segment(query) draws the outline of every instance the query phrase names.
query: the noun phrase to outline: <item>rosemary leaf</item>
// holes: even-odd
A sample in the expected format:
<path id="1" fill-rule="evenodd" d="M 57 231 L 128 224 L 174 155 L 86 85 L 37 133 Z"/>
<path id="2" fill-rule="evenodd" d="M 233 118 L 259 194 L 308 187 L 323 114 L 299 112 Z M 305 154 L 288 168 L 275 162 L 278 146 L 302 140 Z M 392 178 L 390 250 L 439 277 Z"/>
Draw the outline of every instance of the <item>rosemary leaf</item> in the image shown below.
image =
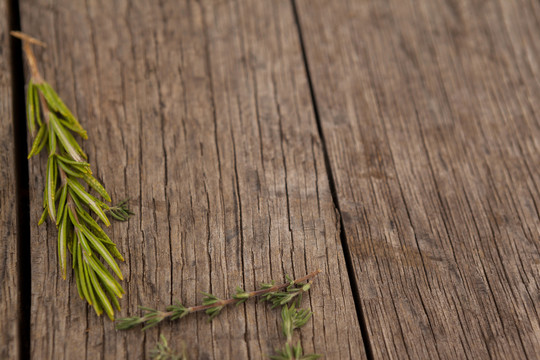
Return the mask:
<path id="1" fill-rule="evenodd" d="M 67 185 L 62 185 L 61 187 L 61 191 L 59 200 L 58 205 L 57 221 L 56 225 L 58 226 L 61 219 L 65 212 L 66 203 L 67 197 Z"/>
<path id="2" fill-rule="evenodd" d="M 47 200 L 48 212 L 50 217 L 52 221 L 56 223 L 56 219 L 55 215 L 56 211 L 55 206 L 55 193 L 56 189 L 55 172 L 56 170 L 54 157 L 50 156 L 48 159 L 46 175 L 47 196 Z"/>
<path id="3" fill-rule="evenodd" d="M 36 137 L 34 139 L 31 149 L 29 153 L 28 158 L 29 159 L 34 155 L 39 154 L 45 145 L 48 139 L 48 134 L 47 127 L 48 126 L 45 125 L 41 126 L 38 132 Z"/>
<path id="4" fill-rule="evenodd" d="M 118 265 L 112 256 L 107 249 L 98 238 L 83 226 L 81 226 L 81 230 L 84 234 L 85 238 L 88 239 L 91 246 L 94 249 L 98 252 L 113 270 L 118 277 L 122 280 L 123 278 L 122 274 Z"/>
<path id="5" fill-rule="evenodd" d="M 35 104 L 33 100 L 34 98 L 34 85 L 32 81 L 32 80 L 29 81 L 27 92 L 27 114 L 28 128 L 32 136 L 35 136 L 36 129 L 35 112 Z"/>
<path id="6" fill-rule="evenodd" d="M 106 295 L 101 286 L 92 267 L 88 267 L 88 271 L 91 281 L 93 287 L 94 287 L 96 299 L 96 304 L 99 300 L 100 305 L 105 311 L 105 312 L 112 321 L 114 321 L 114 311 L 107 296 Z"/>
<path id="7" fill-rule="evenodd" d="M 82 177 L 87 184 L 95 190 L 106 200 L 110 202 L 111 200 L 110 196 L 109 195 L 101 183 L 91 175 L 87 173 L 84 173 Z"/>
<path id="8" fill-rule="evenodd" d="M 59 230 L 58 239 L 58 250 L 59 264 L 61 271 L 62 276 L 64 280 L 66 279 L 67 267 L 66 263 L 67 261 L 67 229 L 68 223 L 67 216 L 63 215 L 61 223 Z"/>

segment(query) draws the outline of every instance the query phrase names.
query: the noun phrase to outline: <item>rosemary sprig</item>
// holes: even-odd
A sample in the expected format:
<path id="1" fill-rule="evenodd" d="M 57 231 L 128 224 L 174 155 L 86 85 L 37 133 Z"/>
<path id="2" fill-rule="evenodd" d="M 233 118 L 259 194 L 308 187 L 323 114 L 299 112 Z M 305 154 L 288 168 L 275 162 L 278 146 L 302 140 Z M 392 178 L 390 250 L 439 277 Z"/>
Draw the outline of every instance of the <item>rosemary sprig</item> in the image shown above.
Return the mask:
<path id="1" fill-rule="evenodd" d="M 92 305 L 99 316 L 104 312 L 114 321 L 113 305 L 119 310 L 120 306 L 117 298 L 121 298 L 124 291 L 119 283 L 105 266 L 103 260 L 119 279 L 124 279 L 115 258 L 123 262 L 123 257 L 97 221 L 91 216 L 92 212 L 108 227 L 110 223 L 106 211 L 119 220 L 126 220 L 130 213 L 125 201 L 116 207 L 110 207 L 104 202 L 89 193 L 81 183 L 82 181 L 95 190 L 103 200 L 110 202 L 110 196 L 100 182 L 93 175 L 86 155 L 72 134 L 74 133 L 87 140 L 87 134 L 81 125 L 50 85 L 44 81 L 38 69 L 31 45 L 46 46 L 42 42 L 20 32 L 12 31 L 12 35 L 22 40 L 24 50 L 31 72 L 27 95 L 27 106 L 28 128 L 34 139 L 28 158 L 38 154 L 46 147 L 48 152 L 43 210 L 39 224 L 43 223 L 48 216 L 58 229 L 58 253 L 60 269 L 63 278 L 66 278 L 68 263 L 67 255 L 68 249 L 72 256 L 71 266 L 74 271 L 79 296 Z"/>
<path id="2" fill-rule="evenodd" d="M 322 270 L 317 270 L 301 278 L 294 280 L 287 277 L 288 281 L 284 283 L 275 285 L 271 284 L 262 284 L 260 290 L 247 292 L 238 287 L 235 294 L 231 298 L 223 300 L 214 295 L 207 293 L 203 293 L 204 296 L 202 305 L 186 307 L 179 302 L 166 308 L 166 312 L 148 307 L 139 307 L 144 312 L 142 316 L 138 316 L 122 318 L 117 321 L 116 328 L 120 330 L 125 330 L 139 325 L 143 325 L 142 331 L 156 325 L 166 319 L 176 320 L 184 317 L 189 314 L 202 311 L 205 311 L 211 321 L 224 307 L 233 304 L 240 304 L 251 298 L 262 297 L 262 301 L 269 301 L 273 304 L 285 305 L 296 298 L 300 299 L 301 294 L 309 290 L 311 286 L 310 280 L 317 276 Z"/>

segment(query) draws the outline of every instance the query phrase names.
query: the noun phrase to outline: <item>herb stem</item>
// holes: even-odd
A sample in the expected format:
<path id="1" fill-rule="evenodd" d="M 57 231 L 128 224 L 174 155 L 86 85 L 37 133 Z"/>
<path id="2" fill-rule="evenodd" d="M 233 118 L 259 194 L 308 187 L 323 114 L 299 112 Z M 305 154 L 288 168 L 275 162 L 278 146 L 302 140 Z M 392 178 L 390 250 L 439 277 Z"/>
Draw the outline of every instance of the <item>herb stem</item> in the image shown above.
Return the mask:
<path id="1" fill-rule="evenodd" d="M 42 47 L 46 47 L 46 44 L 24 33 L 17 31 L 12 31 L 9 33 L 13 36 L 22 40 L 23 46 L 23 50 L 26 56 L 29 66 L 32 80 L 34 84 L 40 84 L 44 82 L 40 72 L 39 71 L 36 58 L 31 45 L 37 45 Z M 39 93 L 39 98 L 43 111 L 43 115 L 45 123 L 49 126 L 49 107 L 43 95 Z"/>
<path id="2" fill-rule="evenodd" d="M 143 330 L 152 327 L 168 318 L 175 320 L 196 312 L 205 311 L 211 321 L 224 307 L 233 304 L 240 304 L 252 298 L 258 297 L 262 297 L 264 301 L 271 301 L 274 307 L 281 306 L 295 299 L 301 299 L 303 293 L 308 291 L 311 287 L 312 279 L 322 272 L 320 269 L 295 280 L 287 277 L 288 281 L 281 284 L 261 284 L 262 289 L 249 292 L 237 288 L 235 295 L 228 299 L 221 299 L 214 295 L 202 292 L 205 296 L 201 305 L 186 307 L 179 302 L 166 308 L 165 311 L 154 309 L 147 307 L 140 307 L 144 312 L 143 316 L 138 316 L 119 319 L 116 326 L 120 330 L 125 330 L 141 324 L 144 325 Z"/>
<path id="3" fill-rule="evenodd" d="M 238 303 L 246 299 L 231 298 L 216 302 L 212 304 L 204 305 L 193 306 L 187 308 L 190 313 L 208 310 L 208 309 L 216 307 L 223 307 L 229 305 Z M 281 290 L 291 285 L 290 281 L 285 283 L 277 284 L 270 288 L 258 290 L 247 293 L 247 298 L 251 298 L 261 296 L 265 294 Z M 319 269 L 311 273 L 295 280 L 293 282 L 294 285 L 310 280 L 317 276 L 317 275 L 323 271 Z M 172 311 L 162 313 L 166 317 L 172 316 L 174 313 L 173 311 Z"/>
<path id="4" fill-rule="evenodd" d="M 15 37 L 20 39 L 23 43 L 23 51 L 25 52 L 29 65 L 32 75 L 32 77 L 35 81 L 35 83 L 42 83 L 43 79 L 38 69 L 37 62 L 31 46 L 32 44 L 37 45 L 42 47 L 46 47 L 46 44 L 28 35 L 18 31 L 11 31 L 10 34 Z"/>

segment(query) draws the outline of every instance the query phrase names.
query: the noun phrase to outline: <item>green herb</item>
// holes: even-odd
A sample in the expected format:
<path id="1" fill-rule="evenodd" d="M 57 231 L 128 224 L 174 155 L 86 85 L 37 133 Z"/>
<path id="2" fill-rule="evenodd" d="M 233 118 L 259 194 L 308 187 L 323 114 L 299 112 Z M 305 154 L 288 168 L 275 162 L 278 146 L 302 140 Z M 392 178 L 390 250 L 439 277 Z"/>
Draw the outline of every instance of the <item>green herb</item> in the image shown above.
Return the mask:
<path id="1" fill-rule="evenodd" d="M 296 345 L 293 345 L 293 333 L 295 329 L 298 329 L 305 325 L 312 315 L 312 311 L 305 309 L 297 309 L 294 303 L 289 306 L 285 304 L 282 308 L 282 331 L 287 340 L 284 348 L 278 351 L 278 355 L 271 356 L 270 358 L 274 360 L 310 360 L 319 358 L 322 355 L 316 354 L 303 355 L 303 350 L 299 341 Z"/>
<path id="2" fill-rule="evenodd" d="M 129 199 L 126 199 L 114 206 L 110 206 L 106 213 L 110 214 L 113 218 L 119 221 L 125 221 L 131 216 L 135 214 L 129 209 L 127 202 L 128 203 Z"/>
<path id="3" fill-rule="evenodd" d="M 298 302 L 301 302 L 302 296 L 303 293 L 309 291 L 311 284 L 310 282 L 301 285 L 297 283 L 288 276 L 286 276 L 288 283 L 284 291 L 274 291 L 263 295 L 263 300 L 269 301 L 273 304 L 272 308 L 286 304 L 290 302 L 295 298 L 298 297 Z M 274 285 L 273 281 L 273 283 L 261 284 L 262 289 L 271 289 Z"/>
<path id="4" fill-rule="evenodd" d="M 43 223 L 48 216 L 58 229 L 58 252 L 60 271 L 65 280 L 68 266 L 72 267 L 74 271 L 79 296 L 93 306 L 98 316 L 104 312 L 114 321 L 113 306 L 120 310 L 118 299 L 125 292 L 110 270 L 122 281 L 123 277 L 115 258 L 123 262 L 123 257 L 97 221 L 92 217 L 92 213 L 107 226 L 111 225 L 105 213 L 110 213 L 115 219 L 126 220 L 132 214 L 128 209 L 125 201 L 116 206 L 112 207 L 88 192 L 81 182 L 94 189 L 104 201 L 111 202 L 110 197 L 104 187 L 93 175 L 86 155 L 73 135 L 75 134 L 87 140 L 87 133 L 53 89 L 40 75 L 31 45 L 45 46 L 43 43 L 22 33 L 14 31 L 10 33 L 23 41 L 23 47 L 31 72 L 27 95 L 27 106 L 28 128 L 34 139 L 28 158 L 38 154 L 46 147 L 48 153 L 42 215 L 39 224 Z M 68 265 L 67 252 L 71 253 L 72 261 Z"/>
<path id="5" fill-rule="evenodd" d="M 296 309 L 294 302 L 290 307 L 286 305 L 282 307 L 282 317 L 283 323 L 282 325 L 283 333 L 286 337 L 288 342 L 292 341 L 292 335 L 294 330 L 299 328 L 306 324 L 312 315 L 311 311 L 304 309 Z"/>
<path id="6" fill-rule="evenodd" d="M 276 286 L 275 282 L 262 284 L 260 290 L 248 292 L 237 286 L 235 294 L 229 299 L 223 300 L 214 295 L 202 292 L 204 296 L 202 305 L 190 307 L 185 307 L 179 302 L 168 307 L 166 311 L 161 311 L 146 307 L 139 307 L 145 312 L 142 317 L 121 318 L 117 322 L 117 329 L 125 330 L 142 324 L 144 330 L 156 325 L 167 318 L 174 320 L 181 318 L 190 313 L 205 311 L 211 321 L 225 306 L 233 304 L 240 305 L 250 298 L 261 297 L 263 301 L 269 301 L 273 304 L 272 308 L 282 306 L 281 316 L 282 320 L 282 331 L 286 339 L 286 343 L 282 349 L 277 350 L 278 354 L 269 357 L 274 360 L 316 360 L 322 355 L 316 354 L 304 354 L 300 341 L 293 345 L 293 332 L 306 324 L 313 314 L 310 310 L 297 308 L 300 304 L 303 293 L 309 291 L 311 284 L 311 280 L 322 271 L 318 270 L 294 281 L 287 276 L 287 282 Z M 180 355 L 170 348 L 165 337 L 161 334 L 161 341 L 150 353 L 151 359 L 182 360 L 188 360 L 185 351 Z"/>
<path id="7" fill-rule="evenodd" d="M 170 348 L 166 339 L 163 334 L 160 337 L 161 341 L 150 351 L 150 357 L 155 360 L 188 360 L 187 356 L 184 350 L 181 354 Z"/>
<path id="8" fill-rule="evenodd" d="M 166 312 L 155 309 L 141 306 L 140 308 L 143 312 L 143 316 L 138 316 L 122 318 L 117 321 L 116 328 L 120 330 L 125 330 L 140 325 L 144 325 L 142 330 L 145 330 L 156 325 L 166 319 L 176 320 L 189 314 L 201 311 L 205 311 L 209 316 L 209 320 L 211 320 L 220 313 L 223 308 L 228 305 L 244 303 L 247 299 L 258 297 L 262 297 L 263 301 L 269 301 L 274 304 L 279 301 L 280 305 L 284 305 L 298 297 L 304 292 L 310 290 L 309 282 L 305 282 L 311 280 L 319 274 L 322 270 L 317 270 L 301 278 L 277 285 L 267 284 L 262 284 L 260 290 L 250 292 L 246 292 L 238 287 L 235 294 L 231 298 L 223 300 L 209 293 L 203 293 L 204 297 L 202 305 L 186 307 L 179 302 L 166 308 Z M 294 296 L 285 296 L 282 294 L 294 294 Z"/>
<path id="9" fill-rule="evenodd" d="M 303 355 L 303 350 L 301 346 L 300 341 L 294 346 L 289 343 L 287 343 L 283 349 L 278 352 L 278 355 L 274 355 L 269 358 L 275 360 L 314 360 L 319 358 L 322 356 L 319 354 L 311 354 Z"/>

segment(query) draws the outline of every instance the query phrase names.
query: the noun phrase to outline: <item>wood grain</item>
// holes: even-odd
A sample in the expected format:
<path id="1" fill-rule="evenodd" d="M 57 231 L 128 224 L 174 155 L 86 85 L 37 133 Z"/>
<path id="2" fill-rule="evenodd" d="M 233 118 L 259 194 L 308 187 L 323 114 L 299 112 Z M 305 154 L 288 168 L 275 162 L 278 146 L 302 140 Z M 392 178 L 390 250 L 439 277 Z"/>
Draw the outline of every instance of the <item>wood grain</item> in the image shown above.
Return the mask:
<path id="1" fill-rule="evenodd" d="M 0 227 L 1 231 L 0 252 L 0 358 L 5 359 L 19 357 L 19 340 L 18 336 L 19 322 L 19 290 L 17 262 L 17 243 L 18 239 L 17 222 L 17 209 L 15 169 L 13 117 L 12 100 L 12 77 L 10 64 L 11 56 L 9 33 L 7 2 L 3 1 L 0 4 L 0 134 Z"/>
<path id="2" fill-rule="evenodd" d="M 137 313 L 137 305 L 164 307 L 176 299 L 190 305 L 201 301 L 200 291 L 210 291 L 219 296 L 228 296 L 237 285 L 250 290 L 271 279 L 282 280 L 285 274 L 301 276 L 320 267 L 323 271 L 305 302 L 316 314 L 300 334 L 305 351 L 324 353 L 329 359 L 364 358 L 364 351 L 339 236 L 339 223 L 331 196 L 291 3 L 287 1 L 73 1 L 21 1 L 22 30 L 48 43 L 48 49 L 37 52 L 45 78 L 49 80 L 87 129 L 90 141 L 83 143 L 96 173 L 116 200 L 131 196 L 136 216 L 127 223 L 114 223 L 109 231 L 127 260 L 122 266 L 127 294 L 122 300 L 123 316 Z M 32 358 L 143 359 L 163 333 L 177 349 L 184 343 L 191 359 L 258 359 L 270 354 L 282 343 L 279 312 L 260 302 L 226 310 L 210 324 L 203 314 L 147 331 L 116 332 L 109 321 L 98 317 L 78 298 L 73 278 L 62 282 L 58 273 L 56 254 L 56 231 L 52 225 L 35 226 L 40 215 L 44 168 L 42 158 L 30 162 L 32 254 Z"/>
<path id="3" fill-rule="evenodd" d="M 375 358 L 425 358 L 520 359 L 540 357 L 539 289 L 540 271 L 540 191 L 540 128 L 538 118 L 540 111 L 539 59 L 540 3 L 528 0 L 514 1 L 430 0 L 352 1 L 296 0 L 309 71 L 343 218 L 371 348 Z"/>

